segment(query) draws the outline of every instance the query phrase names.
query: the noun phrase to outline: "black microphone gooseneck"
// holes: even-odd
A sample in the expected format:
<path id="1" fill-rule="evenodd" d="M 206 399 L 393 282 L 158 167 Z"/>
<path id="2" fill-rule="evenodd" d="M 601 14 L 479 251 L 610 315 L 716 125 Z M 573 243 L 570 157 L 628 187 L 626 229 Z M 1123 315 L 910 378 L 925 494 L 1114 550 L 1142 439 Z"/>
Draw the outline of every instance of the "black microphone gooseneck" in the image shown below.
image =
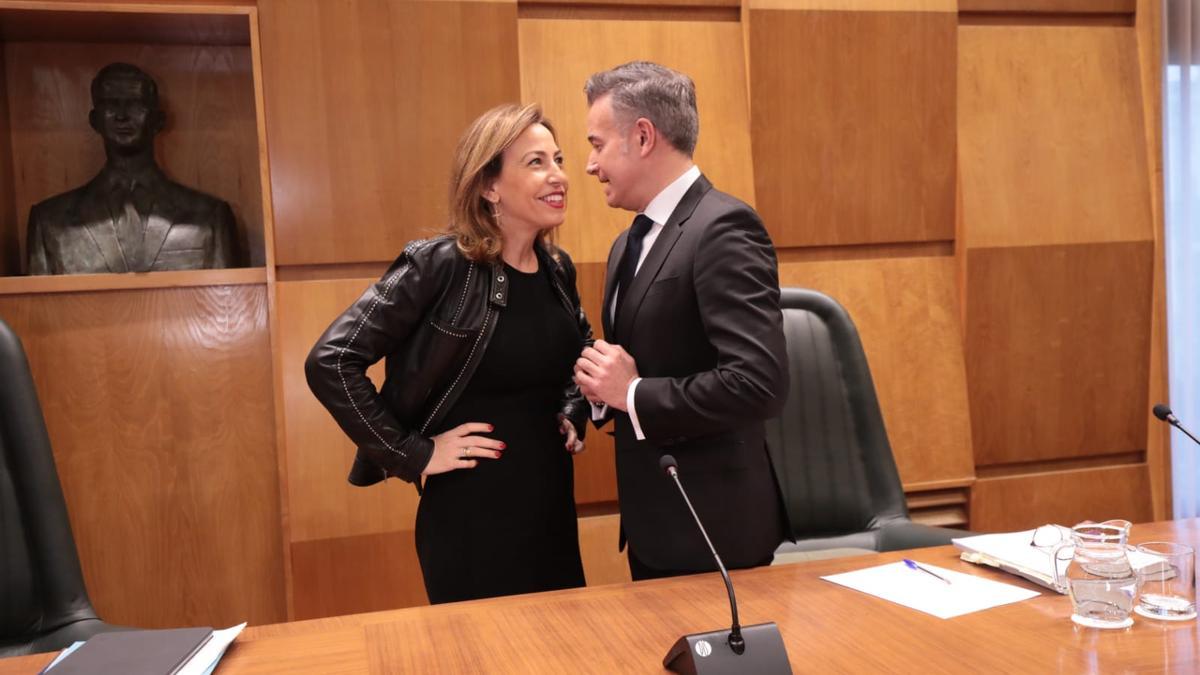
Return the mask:
<path id="1" fill-rule="evenodd" d="M 731 608 L 732 624 L 728 642 L 733 652 L 740 655 L 745 651 L 745 642 L 741 632 L 735 595 L 731 580 L 702 523 L 695 511 L 685 490 L 678 477 L 677 462 L 670 454 L 661 456 L 659 464 L 661 468 L 673 479 L 681 494 L 716 562 L 727 590 Z"/>
<path id="2" fill-rule="evenodd" d="M 1178 429 L 1194 442 L 1200 445 L 1200 441 L 1186 429 L 1182 426 L 1178 419 L 1173 413 L 1170 407 L 1160 402 L 1153 407 L 1153 413 L 1159 420 L 1164 421 Z"/>

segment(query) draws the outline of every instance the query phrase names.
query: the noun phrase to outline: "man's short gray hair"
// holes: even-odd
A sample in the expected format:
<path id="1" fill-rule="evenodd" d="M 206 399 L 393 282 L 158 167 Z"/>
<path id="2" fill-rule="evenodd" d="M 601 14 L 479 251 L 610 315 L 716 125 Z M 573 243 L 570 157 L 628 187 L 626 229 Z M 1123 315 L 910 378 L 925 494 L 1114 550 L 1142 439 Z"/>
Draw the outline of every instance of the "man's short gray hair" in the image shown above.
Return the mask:
<path id="1" fill-rule="evenodd" d="M 689 76 L 658 64 L 644 61 L 634 61 L 592 75 L 584 86 L 589 106 L 603 96 L 611 94 L 614 114 L 619 124 L 626 128 L 638 118 L 645 117 L 678 150 L 691 157 L 698 139 L 699 124 L 694 83 Z"/>

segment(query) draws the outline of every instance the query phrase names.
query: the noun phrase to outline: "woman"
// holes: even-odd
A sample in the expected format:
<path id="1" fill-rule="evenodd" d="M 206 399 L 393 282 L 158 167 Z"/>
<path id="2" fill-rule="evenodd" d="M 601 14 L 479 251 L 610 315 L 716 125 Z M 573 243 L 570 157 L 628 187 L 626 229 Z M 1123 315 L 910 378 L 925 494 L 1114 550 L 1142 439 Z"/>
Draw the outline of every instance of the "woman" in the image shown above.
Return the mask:
<path id="1" fill-rule="evenodd" d="M 409 244 L 387 273 L 325 331 L 306 360 L 306 372 L 311 389 L 359 449 L 348 480 L 357 486 L 371 485 L 392 476 L 425 485 L 417 514 L 416 542 L 429 600 L 438 603 L 581 586 L 584 580 L 578 545 L 571 454 L 580 451 L 589 407 L 572 381 L 572 365 L 592 333 L 578 301 L 573 264 L 551 241 L 552 231 L 565 220 L 567 181 L 553 129 L 536 105 L 503 105 L 476 119 L 460 140 L 454 160 L 448 234 Z M 378 394 L 366 376 L 367 367 L 386 356 L 386 381 Z"/>

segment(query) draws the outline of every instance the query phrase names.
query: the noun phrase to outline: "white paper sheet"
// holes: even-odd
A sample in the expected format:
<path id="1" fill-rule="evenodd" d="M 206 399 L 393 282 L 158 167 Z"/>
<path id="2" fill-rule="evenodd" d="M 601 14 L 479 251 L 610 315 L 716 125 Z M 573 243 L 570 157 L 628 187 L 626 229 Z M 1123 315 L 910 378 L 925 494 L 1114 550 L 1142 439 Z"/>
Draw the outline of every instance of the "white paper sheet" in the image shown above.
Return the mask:
<path id="1" fill-rule="evenodd" d="M 1038 596 L 1038 592 L 918 562 L 921 566 L 949 580 L 949 584 L 921 571 L 914 570 L 899 562 L 823 577 L 825 580 L 945 619 L 989 608 L 1017 602 Z"/>

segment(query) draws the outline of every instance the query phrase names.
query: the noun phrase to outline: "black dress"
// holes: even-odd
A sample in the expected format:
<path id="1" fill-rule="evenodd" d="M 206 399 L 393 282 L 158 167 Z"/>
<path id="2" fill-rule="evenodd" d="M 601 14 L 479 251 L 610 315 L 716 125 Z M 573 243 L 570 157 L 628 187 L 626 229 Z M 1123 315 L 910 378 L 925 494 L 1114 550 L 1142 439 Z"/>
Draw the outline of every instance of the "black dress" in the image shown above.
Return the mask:
<path id="1" fill-rule="evenodd" d="M 492 423 L 494 431 L 486 435 L 503 441 L 507 446 L 500 459 L 480 459 L 475 469 L 462 469 L 427 477 L 417 514 L 416 544 L 430 603 L 440 603 L 583 586 L 585 582 L 578 544 L 572 462 L 556 419 L 564 390 L 583 345 L 576 322 L 558 298 L 546 271 L 525 274 L 505 265 L 505 272 L 510 278 L 509 297 L 474 376 L 434 435 L 467 422 Z"/>

